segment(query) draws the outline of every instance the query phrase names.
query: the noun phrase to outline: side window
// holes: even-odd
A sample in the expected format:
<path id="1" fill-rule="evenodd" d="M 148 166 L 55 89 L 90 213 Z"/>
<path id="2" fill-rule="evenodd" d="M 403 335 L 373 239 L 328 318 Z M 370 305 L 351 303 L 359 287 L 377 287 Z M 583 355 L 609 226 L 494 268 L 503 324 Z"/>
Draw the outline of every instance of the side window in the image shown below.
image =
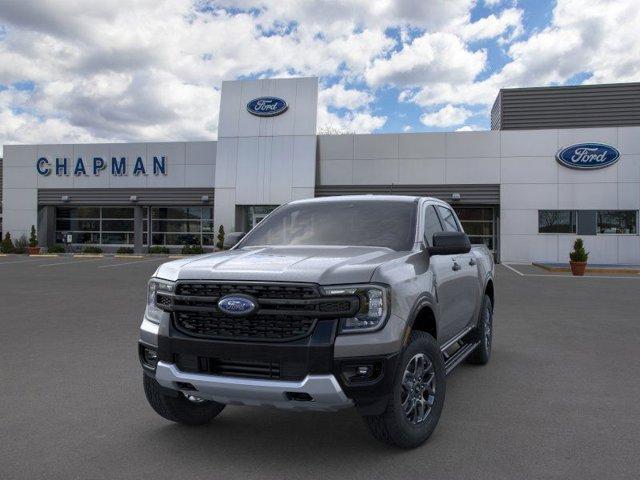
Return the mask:
<path id="1" fill-rule="evenodd" d="M 438 212 L 442 221 L 443 227 L 445 231 L 455 232 L 460 230 L 458 223 L 453 212 L 449 209 L 441 206 L 437 206 Z"/>
<path id="2" fill-rule="evenodd" d="M 425 238 L 429 246 L 433 246 L 433 234 L 437 232 L 443 231 L 442 225 L 434 208 L 432 205 L 427 205 L 425 212 Z"/>

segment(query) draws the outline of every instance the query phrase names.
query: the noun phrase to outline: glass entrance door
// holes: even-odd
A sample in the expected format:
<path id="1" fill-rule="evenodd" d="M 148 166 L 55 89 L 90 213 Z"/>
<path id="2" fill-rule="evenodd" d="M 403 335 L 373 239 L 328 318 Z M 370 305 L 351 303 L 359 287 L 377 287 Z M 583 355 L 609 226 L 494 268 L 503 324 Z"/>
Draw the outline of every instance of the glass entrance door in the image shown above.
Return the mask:
<path id="1" fill-rule="evenodd" d="M 459 218 L 463 228 L 469 237 L 472 244 L 485 244 L 489 250 L 495 253 L 497 249 L 497 219 L 495 215 L 497 207 L 453 207 Z"/>

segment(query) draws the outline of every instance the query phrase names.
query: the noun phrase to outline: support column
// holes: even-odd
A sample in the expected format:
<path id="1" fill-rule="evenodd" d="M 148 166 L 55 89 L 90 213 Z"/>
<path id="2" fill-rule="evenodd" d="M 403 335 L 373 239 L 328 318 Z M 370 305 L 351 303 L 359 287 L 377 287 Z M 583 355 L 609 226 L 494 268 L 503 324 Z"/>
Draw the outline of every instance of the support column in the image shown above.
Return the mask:
<path id="1" fill-rule="evenodd" d="M 143 208 L 146 207 L 136 206 L 134 208 L 134 253 L 143 253 Z"/>
<path id="2" fill-rule="evenodd" d="M 55 215 L 55 206 L 44 206 L 39 209 L 38 216 L 37 232 L 39 247 L 50 248 L 55 244 L 55 224 L 56 220 Z"/>

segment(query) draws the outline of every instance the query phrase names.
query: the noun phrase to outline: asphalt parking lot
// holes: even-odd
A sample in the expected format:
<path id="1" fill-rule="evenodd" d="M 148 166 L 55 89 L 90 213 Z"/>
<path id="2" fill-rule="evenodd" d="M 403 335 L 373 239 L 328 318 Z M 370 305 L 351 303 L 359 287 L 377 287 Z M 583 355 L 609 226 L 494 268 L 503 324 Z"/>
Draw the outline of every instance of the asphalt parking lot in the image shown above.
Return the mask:
<path id="1" fill-rule="evenodd" d="M 439 426 L 427 444 L 411 452 L 391 449 L 372 440 L 355 411 L 301 414 L 244 407 L 229 407 L 209 427 L 189 428 L 167 422 L 155 414 L 145 401 L 136 350 L 137 330 L 144 307 L 146 279 L 164 259 L 66 258 L 34 258 L 11 256 L 0 258 L 0 382 L 0 479 L 79 478 L 298 479 L 302 478 L 411 479 L 639 478 L 640 466 L 640 278 L 573 278 L 555 275 L 526 276 L 499 265 L 497 273 L 493 356 L 487 367 L 461 366 L 449 377 L 446 403 Z"/>

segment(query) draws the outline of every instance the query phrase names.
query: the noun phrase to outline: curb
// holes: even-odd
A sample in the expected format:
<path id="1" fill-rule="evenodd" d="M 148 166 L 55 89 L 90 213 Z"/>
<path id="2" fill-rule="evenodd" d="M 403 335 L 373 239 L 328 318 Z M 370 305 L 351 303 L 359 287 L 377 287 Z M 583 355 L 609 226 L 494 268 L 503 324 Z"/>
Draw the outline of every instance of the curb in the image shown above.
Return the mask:
<path id="1" fill-rule="evenodd" d="M 102 254 L 73 254 L 73 257 L 76 258 L 102 258 L 105 256 Z"/>
<path id="2" fill-rule="evenodd" d="M 29 257 L 44 258 L 50 258 L 57 257 L 60 255 L 56 254 L 30 254 Z"/>
<path id="3" fill-rule="evenodd" d="M 127 258 L 138 259 L 145 258 L 145 256 L 144 255 L 126 254 L 116 254 L 115 253 L 114 258 Z"/>
<path id="4" fill-rule="evenodd" d="M 640 274 L 640 268 L 637 269 L 633 268 L 617 268 L 595 267 L 589 267 L 588 264 L 585 273 L 612 274 Z M 543 269 L 550 272 L 562 273 L 571 272 L 570 267 L 561 267 L 551 266 L 539 263 L 534 262 L 532 265 Z"/>

